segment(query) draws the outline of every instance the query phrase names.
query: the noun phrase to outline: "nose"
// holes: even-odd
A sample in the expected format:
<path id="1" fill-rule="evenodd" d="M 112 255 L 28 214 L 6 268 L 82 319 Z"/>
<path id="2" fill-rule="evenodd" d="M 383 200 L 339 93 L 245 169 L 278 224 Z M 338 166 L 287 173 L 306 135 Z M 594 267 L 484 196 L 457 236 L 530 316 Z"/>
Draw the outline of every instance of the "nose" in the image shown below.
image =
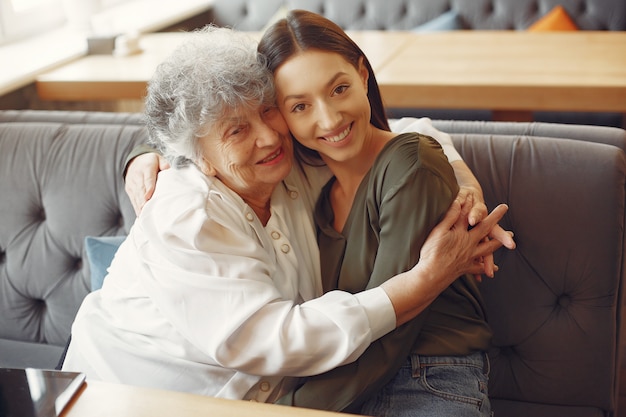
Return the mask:
<path id="1" fill-rule="evenodd" d="M 318 124 L 320 128 L 328 131 L 332 130 L 338 126 L 341 122 L 341 115 L 333 106 L 328 103 L 324 102 L 319 102 L 317 108 L 317 114 Z"/>
<path id="2" fill-rule="evenodd" d="M 258 119 L 259 129 L 257 135 L 257 146 L 261 147 L 266 146 L 274 146 L 285 137 L 289 135 L 289 130 L 286 122 L 280 113 L 276 108 L 272 108 L 260 114 L 260 118 Z"/>
<path id="3" fill-rule="evenodd" d="M 256 124 L 256 144 L 259 148 L 276 146 L 280 141 L 283 134 L 274 126 L 266 121 L 262 119 Z"/>

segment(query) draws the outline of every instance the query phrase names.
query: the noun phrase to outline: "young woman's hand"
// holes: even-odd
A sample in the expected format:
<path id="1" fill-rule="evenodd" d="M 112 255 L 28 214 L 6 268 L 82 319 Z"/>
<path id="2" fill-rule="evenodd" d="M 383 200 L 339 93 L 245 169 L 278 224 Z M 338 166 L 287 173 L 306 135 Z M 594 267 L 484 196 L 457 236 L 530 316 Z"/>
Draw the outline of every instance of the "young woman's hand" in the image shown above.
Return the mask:
<path id="1" fill-rule="evenodd" d="M 467 220 L 470 227 L 474 227 L 486 217 L 488 212 L 487 207 L 484 202 L 482 191 L 478 188 L 470 186 L 461 186 L 457 197 L 462 203 L 468 206 L 465 211 L 468 212 Z M 500 241 L 502 245 L 509 249 L 514 249 L 515 245 L 512 232 L 506 231 L 500 226 L 496 224 L 488 235 L 483 239 L 486 241 L 493 239 Z M 484 275 L 493 278 L 499 267 L 494 263 L 493 254 L 489 254 L 482 259 L 485 267 L 484 271 Z M 476 279 L 480 281 L 483 277 L 480 275 L 475 275 Z"/>
<path id="2" fill-rule="evenodd" d="M 152 196 L 154 192 L 156 184 L 158 172 L 169 168 L 169 163 L 160 155 L 154 152 L 150 152 L 139 155 L 130 161 L 127 168 L 125 179 L 125 190 L 129 197 L 136 214 L 139 215 L 144 205 Z"/>

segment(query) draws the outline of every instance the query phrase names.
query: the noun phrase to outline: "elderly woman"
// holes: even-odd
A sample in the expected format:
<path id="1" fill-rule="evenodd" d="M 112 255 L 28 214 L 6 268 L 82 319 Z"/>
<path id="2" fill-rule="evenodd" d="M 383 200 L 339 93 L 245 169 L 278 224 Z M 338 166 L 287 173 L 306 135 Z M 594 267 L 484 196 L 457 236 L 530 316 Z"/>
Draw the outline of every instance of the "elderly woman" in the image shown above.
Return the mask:
<path id="1" fill-rule="evenodd" d="M 357 359 L 370 343 L 415 316 L 461 273 L 481 274 L 485 265 L 475 260 L 500 247 L 498 240 L 482 241 L 507 209 L 502 205 L 470 232 L 467 228 L 467 206 L 457 200 L 423 246 L 419 264 L 375 288 L 355 294 L 335 290 L 322 295 L 318 250 L 311 215 L 319 189 L 327 179 L 293 166 L 292 143 L 282 117 L 274 107 L 273 79 L 255 50 L 256 44 L 244 35 L 227 29 L 208 28 L 177 49 L 158 69 L 150 83 L 146 105 L 151 138 L 175 168 L 161 172 L 154 196 L 145 206 L 114 260 L 102 289 L 87 296 L 72 327 L 72 338 L 63 369 L 85 372 L 90 379 L 176 390 L 227 398 L 272 401 L 293 386 L 294 377 L 317 374 Z"/>

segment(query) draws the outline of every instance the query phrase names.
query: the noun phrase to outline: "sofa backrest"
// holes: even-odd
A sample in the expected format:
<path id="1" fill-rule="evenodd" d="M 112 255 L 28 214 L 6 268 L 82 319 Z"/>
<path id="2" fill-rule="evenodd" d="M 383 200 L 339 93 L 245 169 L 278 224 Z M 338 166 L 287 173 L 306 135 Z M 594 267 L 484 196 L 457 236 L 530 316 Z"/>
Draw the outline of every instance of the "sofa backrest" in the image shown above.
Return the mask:
<path id="1" fill-rule="evenodd" d="M 482 184 L 488 206 L 506 201 L 511 207 L 501 224 L 516 233 L 517 250 L 496 252 L 496 263 L 501 267 L 494 280 L 485 279 L 481 286 L 494 336 L 491 352 L 490 395 L 497 416 L 615 416 L 619 381 L 621 330 L 624 297 L 626 186 L 626 132 L 621 129 L 542 124 L 435 121 L 437 128 L 451 133 L 456 147 Z M 126 234 L 135 217 L 123 188 L 122 171 L 125 158 L 134 146 L 148 139 L 139 115 L 71 112 L 0 112 L 0 338 L 65 345 L 76 310 L 89 290 L 89 273 L 83 245 L 84 236 Z"/>
<path id="2" fill-rule="evenodd" d="M 562 5 L 580 30 L 626 30 L 626 2 L 622 0 L 457 0 L 339 0 L 335 1 L 319 0 L 215 0 L 213 7 L 214 22 L 219 25 L 235 27 L 240 30 L 259 31 L 265 26 L 282 6 L 292 9 L 305 9 L 319 13 L 331 19 L 345 29 L 356 30 L 409 30 L 429 21 L 446 12 L 452 10 L 458 13 L 462 25 L 465 29 L 486 30 L 523 30 L 557 5 Z"/>
<path id="3" fill-rule="evenodd" d="M 626 173 L 626 131 L 619 129 L 582 126 L 558 126 L 546 124 L 459 122 L 438 121 L 436 127 L 452 134 L 455 145 L 483 186 L 487 204 L 492 207 L 499 202 L 507 202 L 511 209 L 501 224 L 514 232 L 517 245 L 516 251 L 499 250 L 494 260 L 501 267 L 494 280 L 484 280 L 481 286 L 488 312 L 488 320 L 495 333 L 491 352 L 490 395 L 497 416 L 614 415 L 618 394 L 620 358 L 624 336 L 621 328 L 624 301 Z"/>
<path id="4" fill-rule="evenodd" d="M 145 141 L 147 136 L 139 115 L 104 113 L 75 112 L 2 111 L 0 115 L 0 217 L 0 338 L 45 343 L 62 346 L 66 343 L 74 317 L 82 300 L 89 290 L 89 270 L 83 246 L 84 237 L 88 235 L 112 235 L 125 234 L 133 223 L 135 216 L 123 186 L 122 171 L 125 159 L 134 146 Z"/>

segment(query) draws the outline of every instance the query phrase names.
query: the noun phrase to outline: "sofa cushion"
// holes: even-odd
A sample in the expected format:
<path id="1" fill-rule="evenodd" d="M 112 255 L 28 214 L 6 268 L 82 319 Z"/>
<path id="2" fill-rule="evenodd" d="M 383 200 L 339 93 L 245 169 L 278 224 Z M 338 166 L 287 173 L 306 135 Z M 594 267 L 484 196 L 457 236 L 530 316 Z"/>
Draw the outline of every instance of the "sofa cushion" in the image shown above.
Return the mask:
<path id="1" fill-rule="evenodd" d="M 41 369 L 54 369 L 57 365 L 64 351 L 64 347 L 55 345 L 12 340 L 0 338 L 0 367 L 21 368 L 31 367 Z"/>
<path id="2" fill-rule="evenodd" d="M 558 5 L 534 23 L 527 30 L 531 32 L 552 31 L 576 31 L 578 28 L 562 5 Z"/>
<path id="3" fill-rule="evenodd" d="M 101 288 L 109 266 L 113 259 L 117 250 L 127 236 L 105 236 L 101 237 L 93 236 L 87 236 L 85 239 L 85 248 L 89 264 L 90 270 L 91 290 L 94 291 Z"/>
<path id="4" fill-rule="evenodd" d="M 427 32 L 446 31 L 459 30 L 463 29 L 459 15 L 455 10 L 451 10 L 425 23 L 418 26 L 411 31 L 416 32 Z"/>

